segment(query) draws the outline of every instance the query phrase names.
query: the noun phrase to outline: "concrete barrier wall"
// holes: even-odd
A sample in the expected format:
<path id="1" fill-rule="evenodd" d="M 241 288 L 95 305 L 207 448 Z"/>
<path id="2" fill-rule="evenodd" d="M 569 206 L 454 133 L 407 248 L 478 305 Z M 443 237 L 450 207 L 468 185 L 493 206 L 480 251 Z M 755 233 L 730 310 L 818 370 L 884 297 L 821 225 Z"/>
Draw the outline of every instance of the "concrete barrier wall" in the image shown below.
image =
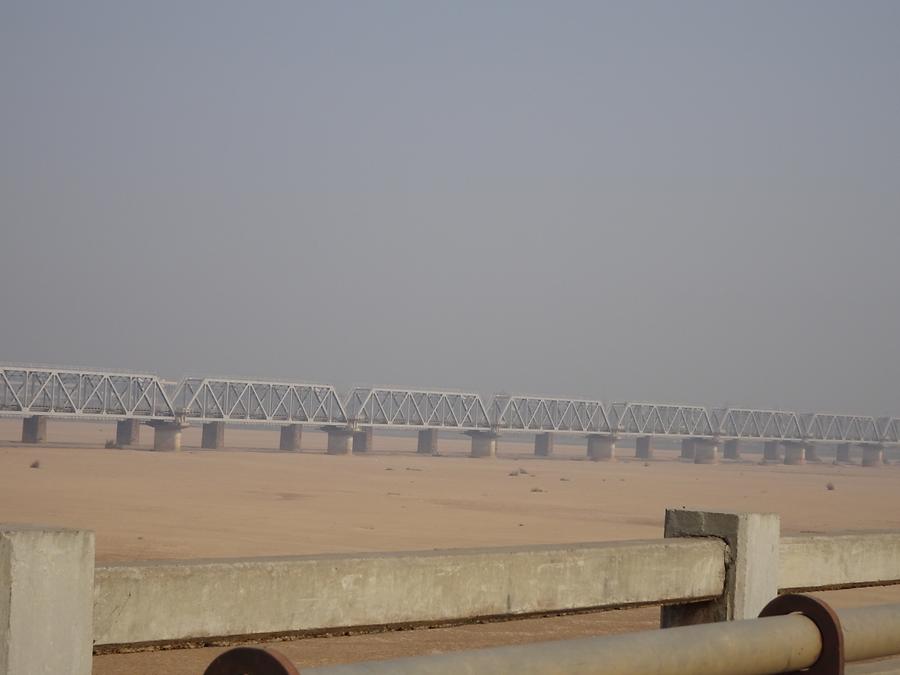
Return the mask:
<path id="1" fill-rule="evenodd" d="M 336 555 L 179 562 L 151 562 L 97 566 L 94 581 L 94 640 L 96 645 L 118 644 L 414 622 L 438 622 L 478 617 L 655 603 L 699 601 L 723 595 L 727 545 L 715 538 L 684 539 L 378 554 Z"/>
<path id="2" fill-rule="evenodd" d="M 900 582 L 900 533 L 896 532 L 883 533 L 820 535 L 782 538 L 780 544 L 778 589 L 783 590 L 821 590 L 861 586 L 877 586 Z"/>

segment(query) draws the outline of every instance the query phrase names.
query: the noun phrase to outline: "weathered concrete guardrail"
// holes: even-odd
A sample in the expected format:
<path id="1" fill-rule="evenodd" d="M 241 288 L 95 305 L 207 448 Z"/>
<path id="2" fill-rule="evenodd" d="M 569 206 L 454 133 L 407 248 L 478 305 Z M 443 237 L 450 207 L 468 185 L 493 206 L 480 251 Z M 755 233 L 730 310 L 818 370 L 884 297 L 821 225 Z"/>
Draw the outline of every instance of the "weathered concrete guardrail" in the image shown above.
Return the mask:
<path id="1" fill-rule="evenodd" d="M 779 591 L 803 591 L 886 585 L 900 583 L 900 532 L 881 532 L 791 537 L 781 538 L 779 561 Z"/>
<path id="2" fill-rule="evenodd" d="M 559 611 L 588 608 L 708 600 L 722 595 L 725 577 L 723 541 L 697 538 L 649 541 L 353 555 L 323 555 L 282 558 L 121 564 L 96 567 L 94 587 L 94 642 L 100 645 L 392 624 L 451 621 L 466 618 Z"/>
<path id="3" fill-rule="evenodd" d="M 93 566 L 93 532 L 0 525 L 0 592 L 0 633 L 0 675 L 27 672 L 60 672 L 89 675 L 92 644 L 100 647 L 297 633 L 370 628 L 401 624 L 435 625 L 491 617 L 504 617 L 653 604 L 663 604 L 661 624 L 671 626 L 754 617 L 780 589 L 816 589 L 900 583 L 900 533 L 781 538 L 778 515 L 668 510 L 663 540 L 438 551 L 172 562 L 146 562 Z"/>

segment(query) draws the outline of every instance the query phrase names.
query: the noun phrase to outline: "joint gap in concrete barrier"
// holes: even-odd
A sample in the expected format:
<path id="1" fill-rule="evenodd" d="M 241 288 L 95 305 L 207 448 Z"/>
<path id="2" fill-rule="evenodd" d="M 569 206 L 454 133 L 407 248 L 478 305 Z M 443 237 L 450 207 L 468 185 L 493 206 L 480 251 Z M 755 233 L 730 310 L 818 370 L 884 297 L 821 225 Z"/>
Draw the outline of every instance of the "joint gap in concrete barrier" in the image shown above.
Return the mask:
<path id="1" fill-rule="evenodd" d="M 844 590 L 863 588 L 884 587 L 900 585 L 900 579 L 892 579 L 890 580 L 883 580 L 841 583 L 818 585 L 813 585 L 779 588 L 778 595 Z"/>

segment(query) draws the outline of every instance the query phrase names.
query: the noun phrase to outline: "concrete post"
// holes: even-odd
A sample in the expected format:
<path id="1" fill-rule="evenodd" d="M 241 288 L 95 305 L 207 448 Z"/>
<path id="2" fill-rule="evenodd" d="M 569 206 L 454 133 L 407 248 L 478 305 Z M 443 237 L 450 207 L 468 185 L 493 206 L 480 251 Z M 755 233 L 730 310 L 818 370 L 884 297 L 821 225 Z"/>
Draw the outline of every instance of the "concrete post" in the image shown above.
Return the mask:
<path id="1" fill-rule="evenodd" d="M 203 424 L 202 429 L 201 447 L 205 449 L 221 449 L 224 447 L 225 425 L 225 421 L 208 422 Z"/>
<path id="2" fill-rule="evenodd" d="M 91 531 L 9 525 L 0 525 L 0 675 L 91 675 L 93 636 L 93 578 L 95 559 L 94 535 Z"/>
<path id="3" fill-rule="evenodd" d="M 716 464 L 719 460 L 719 448 L 717 439 L 705 438 L 695 440 L 695 453 L 694 464 Z"/>
<path id="4" fill-rule="evenodd" d="M 851 443 L 841 443 L 836 446 L 836 461 L 838 462 L 851 463 Z"/>
<path id="5" fill-rule="evenodd" d="M 695 456 L 695 439 L 691 438 L 684 438 L 681 442 L 681 459 L 694 460 Z"/>
<path id="6" fill-rule="evenodd" d="M 803 442 L 784 442 L 784 464 L 789 465 L 800 465 L 805 463 L 806 459 L 806 446 Z"/>
<path id="7" fill-rule="evenodd" d="M 122 446 L 135 445 L 139 443 L 140 437 L 140 421 L 136 419 L 126 419 L 117 421 L 116 426 L 116 444 Z"/>
<path id="8" fill-rule="evenodd" d="M 723 455 L 725 459 L 740 460 L 740 454 L 739 441 L 736 439 L 729 439 L 724 441 L 723 450 Z"/>
<path id="9" fill-rule="evenodd" d="M 881 466 L 884 460 L 883 455 L 884 451 L 883 446 L 875 445 L 864 445 L 863 450 L 862 465 L 865 467 Z"/>
<path id="10" fill-rule="evenodd" d="M 352 453 L 365 453 L 371 451 L 373 446 L 373 428 L 370 426 L 354 432 L 352 439 Z"/>
<path id="11" fill-rule="evenodd" d="M 780 445 L 780 441 L 766 441 L 764 444 L 764 460 L 769 461 L 779 461 L 781 454 Z"/>
<path id="12" fill-rule="evenodd" d="M 607 434 L 599 435 L 592 434 L 587 436 L 587 458 L 593 461 L 616 461 L 616 436 Z"/>
<path id="13" fill-rule="evenodd" d="M 296 451 L 300 450 L 302 437 L 302 425 L 298 424 L 290 424 L 281 427 L 280 432 L 279 449 L 285 451 Z"/>
<path id="14" fill-rule="evenodd" d="M 181 431 L 188 426 L 177 422 L 157 422 L 152 425 L 154 429 L 154 451 L 179 451 L 181 448 Z"/>
<path id="15" fill-rule="evenodd" d="M 327 435 L 327 454 L 332 455 L 345 455 L 350 453 L 351 449 L 351 441 L 354 432 L 350 429 L 346 427 L 330 426 L 326 426 L 321 428 Z"/>
<path id="16" fill-rule="evenodd" d="M 498 434 L 494 432 L 470 431 L 466 432 L 471 438 L 471 449 L 470 456 L 479 458 L 484 457 L 496 457 L 496 451 Z"/>
<path id="17" fill-rule="evenodd" d="M 535 437 L 534 452 L 535 456 L 542 456 L 544 457 L 552 455 L 555 445 L 555 438 L 553 434 L 549 432 L 537 434 Z"/>
<path id="18" fill-rule="evenodd" d="M 667 509 L 665 520 L 665 537 L 716 537 L 726 541 L 726 576 L 723 596 L 711 601 L 663 607 L 661 613 L 661 628 L 719 621 L 755 618 L 766 604 L 777 595 L 779 564 L 780 520 L 778 514 L 760 513 L 709 512 L 673 509 Z"/>
<path id="19" fill-rule="evenodd" d="M 42 443 L 46 441 L 47 416 L 32 416 L 23 419 L 22 432 L 22 443 Z"/>
<path id="20" fill-rule="evenodd" d="M 417 445 L 417 453 L 431 455 L 437 454 L 438 450 L 437 442 L 438 438 L 438 429 L 425 429 L 418 432 Z"/>
<path id="21" fill-rule="evenodd" d="M 651 436 L 643 436 L 636 439 L 635 453 L 635 457 L 641 459 L 649 459 L 653 457 L 653 450 L 651 446 Z"/>

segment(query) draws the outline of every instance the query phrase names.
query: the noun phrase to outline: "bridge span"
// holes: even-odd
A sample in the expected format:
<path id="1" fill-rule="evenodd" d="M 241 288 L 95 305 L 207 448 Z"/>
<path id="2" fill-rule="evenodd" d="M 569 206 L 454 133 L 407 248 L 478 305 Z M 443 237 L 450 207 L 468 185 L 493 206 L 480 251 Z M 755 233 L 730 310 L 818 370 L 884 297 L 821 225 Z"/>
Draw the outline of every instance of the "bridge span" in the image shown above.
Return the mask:
<path id="1" fill-rule="evenodd" d="M 374 429 L 405 429 L 418 431 L 418 453 L 437 454 L 438 431 L 456 431 L 470 436 L 472 457 L 494 456 L 501 433 L 535 434 L 535 455 L 551 456 L 557 435 L 574 435 L 586 438 L 588 459 L 610 461 L 616 459 L 616 441 L 625 436 L 635 438 L 635 457 L 647 459 L 653 456 L 652 438 L 680 439 L 682 459 L 711 464 L 720 458 L 739 459 L 741 442 L 764 443 L 764 459 L 794 464 L 817 460 L 821 444 L 835 444 L 837 462 L 850 462 L 851 447 L 862 447 L 862 464 L 874 466 L 883 463 L 885 446 L 900 446 L 900 418 L 727 407 L 723 408 L 643 402 L 603 402 L 598 400 L 497 394 L 486 404 L 478 393 L 470 392 L 392 388 L 354 387 L 343 399 L 333 385 L 226 378 L 190 377 L 172 383 L 148 373 L 0 364 L 0 416 L 23 417 L 22 441 L 34 443 L 45 441 L 48 417 L 117 421 L 117 445 L 137 444 L 142 423 L 154 428 L 154 449 L 179 450 L 182 430 L 192 424 L 202 424 L 202 447 L 223 448 L 226 422 L 279 426 L 281 450 L 299 450 L 303 425 L 315 425 L 327 433 L 329 454 L 370 451 Z"/>

